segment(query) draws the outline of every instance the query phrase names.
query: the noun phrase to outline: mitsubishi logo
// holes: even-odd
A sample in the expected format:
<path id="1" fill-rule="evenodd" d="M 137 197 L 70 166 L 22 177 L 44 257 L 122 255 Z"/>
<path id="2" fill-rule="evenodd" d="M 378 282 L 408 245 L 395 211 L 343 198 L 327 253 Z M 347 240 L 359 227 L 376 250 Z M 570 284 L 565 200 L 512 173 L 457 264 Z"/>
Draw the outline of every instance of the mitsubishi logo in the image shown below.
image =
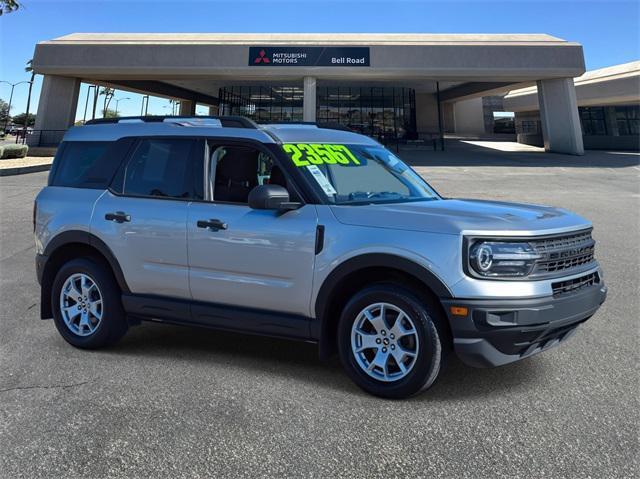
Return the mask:
<path id="1" fill-rule="evenodd" d="M 266 56 L 266 52 L 264 49 L 259 52 L 259 55 L 254 61 L 255 64 L 263 63 L 267 64 L 271 62 L 269 58 Z"/>

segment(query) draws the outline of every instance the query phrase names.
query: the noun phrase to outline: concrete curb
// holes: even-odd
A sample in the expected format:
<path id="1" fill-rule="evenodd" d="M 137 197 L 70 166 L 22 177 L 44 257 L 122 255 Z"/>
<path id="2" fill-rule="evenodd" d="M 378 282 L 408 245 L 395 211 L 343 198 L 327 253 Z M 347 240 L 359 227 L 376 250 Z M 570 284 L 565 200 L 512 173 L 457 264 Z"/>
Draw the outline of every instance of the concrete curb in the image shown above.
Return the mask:
<path id="1" fill-rule="evenodd" d="M 0 168 L 0 177 L 18 175 L 37 172 L 46 171 L 50 170 L 52 164 L 41 164 L 39 165 L 25 166 L 21 167 L 5 168 Z"/>

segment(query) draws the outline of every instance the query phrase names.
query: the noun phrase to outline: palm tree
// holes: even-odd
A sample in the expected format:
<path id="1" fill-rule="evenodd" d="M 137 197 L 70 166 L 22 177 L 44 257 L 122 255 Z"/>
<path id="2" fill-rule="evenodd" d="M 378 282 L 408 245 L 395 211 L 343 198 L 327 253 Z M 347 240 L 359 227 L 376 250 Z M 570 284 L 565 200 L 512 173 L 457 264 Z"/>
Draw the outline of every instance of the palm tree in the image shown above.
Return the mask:
<path id="1" fill-rule="evenodd" d="M 0 0 L 0 16 L 1 16 L 6 13 L 10 13 L 18 9 L 21 5 L 17 0 Z"/>
<path id="2" fill-rule="evenodd" d="M 109 105 L 111 100 L 115 94 L 115 89 L 106 87 L 103 87 L 100 91 L 99 95 L 104 95 L 103 117 L 105 117 L 107 113 Z"/>

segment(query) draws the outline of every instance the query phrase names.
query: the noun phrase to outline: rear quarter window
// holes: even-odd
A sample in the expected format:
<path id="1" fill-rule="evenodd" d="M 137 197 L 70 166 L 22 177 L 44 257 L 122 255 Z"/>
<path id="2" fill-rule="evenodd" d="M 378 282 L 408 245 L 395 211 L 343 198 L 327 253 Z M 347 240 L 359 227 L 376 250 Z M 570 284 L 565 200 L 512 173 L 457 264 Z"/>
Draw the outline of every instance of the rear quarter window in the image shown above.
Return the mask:
<path id="1" fill-rule="evenodd" d="M 115 142 L 108 141 L 65 142 L 61 144 L 53 165 L 49 183 L 52 186 L 74 187 L 96 189 L 106 189 L 115 173 L 131 141 L 126 139 Z"/>
<path id="2" fill-rule="evenodd" d="M 204 158 L 204 142 L 192 139 L 174 138 L 147 138 L 139 142 L 118 179 L 113 183 L 115 188 L 130 196 L 157 197 L 187 199 L 202 199 L 203 172 Z"/>

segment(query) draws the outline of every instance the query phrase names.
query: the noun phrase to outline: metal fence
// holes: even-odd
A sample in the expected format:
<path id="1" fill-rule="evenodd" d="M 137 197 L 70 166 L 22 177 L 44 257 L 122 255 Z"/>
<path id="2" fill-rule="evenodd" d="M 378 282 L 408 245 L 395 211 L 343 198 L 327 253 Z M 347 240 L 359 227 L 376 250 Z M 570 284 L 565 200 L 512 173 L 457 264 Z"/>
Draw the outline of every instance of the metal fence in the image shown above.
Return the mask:
<path id="1" fill-rule="evenodd" d="M 25 136 L 25 132 L 21 130 L 17 132 L 16 139 L 16 143 L 21 144 L 26 144 L 32 147 L 57 147 L 61 142 L 67 130 L 28 130 Z"/>
<path id="2" fill-rule="evenodd" d="M 422 133 L 418 133 L 418 138 L 412 139 L 386 138 L 381 136 L 373 138 L 389 149 L 394 149 L 398 152 L 402 149 L 421 149 L 423 148 L 444 151 L 445 149 L 444 137 L 437 133 Z"/>

